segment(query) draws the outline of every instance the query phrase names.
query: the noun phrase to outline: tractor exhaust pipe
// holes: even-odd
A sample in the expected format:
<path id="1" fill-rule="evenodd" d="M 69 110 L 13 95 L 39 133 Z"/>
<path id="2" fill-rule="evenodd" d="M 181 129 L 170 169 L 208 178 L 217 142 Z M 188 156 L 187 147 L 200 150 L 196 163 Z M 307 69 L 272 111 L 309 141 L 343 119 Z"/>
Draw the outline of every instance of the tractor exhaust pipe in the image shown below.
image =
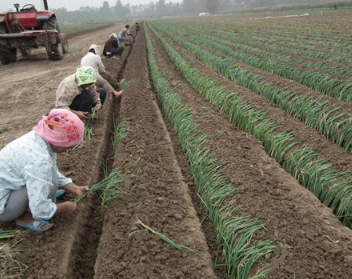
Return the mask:
<path id="1" fill-rule="evenodd" d="M 44 4 L 44 8 L 45 10 L 49 10 L 49 9 L 48 5 L 47 0 L 43 0 Z"/>

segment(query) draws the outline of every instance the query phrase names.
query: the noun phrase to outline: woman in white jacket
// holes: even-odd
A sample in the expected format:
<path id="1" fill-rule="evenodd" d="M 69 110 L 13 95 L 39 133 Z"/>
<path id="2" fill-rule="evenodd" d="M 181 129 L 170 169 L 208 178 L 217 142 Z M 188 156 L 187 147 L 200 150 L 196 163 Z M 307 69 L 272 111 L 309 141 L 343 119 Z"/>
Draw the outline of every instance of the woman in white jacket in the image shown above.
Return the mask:
<path id="1" fill-rule="evenodd" d="M 78 186 L 73 183 L 71 179 L 66 177 L 59 172 L 57 165 L 57 154 L 72 148 L 83 141 L 84 125 L 82 121 L 73 113 L 69 110 L 63 109 L 53 109 L 48 115 L 43 117 L 33 129 L 32 131 L 11 142 L 0 151 L 0 222 L 6 222 L 15 221 L 18 226 L 37 232 L 42 232 L 51 229 L 53 224 L 48 221 L 55 215 L 63 213 L 75 213 L 77 209 L 77 204 L 73 202 L 68 201 L 57 204 L 55 194 L 57 189 L 61 188 L 69 192 L 78 197 L 89 190 L 87 186 Z"/>

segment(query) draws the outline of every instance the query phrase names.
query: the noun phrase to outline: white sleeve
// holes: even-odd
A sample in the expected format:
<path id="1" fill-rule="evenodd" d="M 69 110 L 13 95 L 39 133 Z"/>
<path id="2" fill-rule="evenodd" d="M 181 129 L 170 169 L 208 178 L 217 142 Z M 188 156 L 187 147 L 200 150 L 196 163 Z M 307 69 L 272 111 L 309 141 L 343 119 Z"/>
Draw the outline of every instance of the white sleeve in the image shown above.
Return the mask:
<path id="1" fill-rule="evenodd" d="M 47 220 L 53 217 L 57 209 L 56 204 L 48 196 L 54 191 L 56 187 L 53 183 L 53 166 L 47 161 L 42 160 L 38 161 L 34 161 L 25 166 L 24 170 L 26 185 L 29 201 L 29 207 L 34 219 L 45 219 Z"/>
<path id="2" fill-rule="evenodd" d="M 105 72 L 105 67 L 100 56 L 97 55 L 97 62 L 99 69 L 99 73 L 101 74 Z"/>
<path id="3" fill-rule="evenodd" d="M 72 183 L 72 179 L 66 177 L 62 174 L 60 173 L 58 169 L 57 169 L 58 185 L 55 186 L 61 187 L 66 185 Z"/>
<path id="4" fill-rule="evenodd" d="M 67 92 L 69 92 L 69 90 L 67 86 L 66 79 L 64 79 L 60 84 L 56 92 L 56 100 L 55 107 L 58 108 L 66 108 L 68 109 L 71 104 L 71 103 L 68 102 L 69 98 L 67 96 Z"/>

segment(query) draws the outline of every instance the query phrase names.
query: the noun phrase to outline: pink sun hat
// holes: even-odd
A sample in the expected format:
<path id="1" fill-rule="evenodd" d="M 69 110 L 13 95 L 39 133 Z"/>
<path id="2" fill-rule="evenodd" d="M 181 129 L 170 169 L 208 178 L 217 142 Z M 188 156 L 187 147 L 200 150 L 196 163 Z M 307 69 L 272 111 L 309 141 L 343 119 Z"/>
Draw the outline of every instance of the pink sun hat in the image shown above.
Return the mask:
<path id="1" fill-rule="evenodd" d="M 45 140 L 51 144 L 55 146 L 62 147 L 72 147 L 82 142 L 84 133 L 84 124 L 79 118 L 79 117 L 67 109 L 52 109 L 48 115 L 43 117 L 33 129 L 33 130 Z"/>

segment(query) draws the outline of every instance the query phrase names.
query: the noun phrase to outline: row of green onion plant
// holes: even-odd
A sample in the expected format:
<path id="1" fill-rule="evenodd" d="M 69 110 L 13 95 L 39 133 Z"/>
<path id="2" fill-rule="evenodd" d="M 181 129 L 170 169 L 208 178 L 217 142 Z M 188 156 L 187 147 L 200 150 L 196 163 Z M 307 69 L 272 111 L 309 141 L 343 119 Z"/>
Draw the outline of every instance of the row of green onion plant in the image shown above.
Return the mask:
<path id="1" fill-rule="evenodd" d="M 289 33 L 284 32 L 276 33 L 278 32 L 272 33 L 267 30 L 258 31 L 258 29 L 253 27 L 243 30 L 237 26 L 233 28 L 224 27 L 220 24 L 215 26 L 210 24 L 193 24 L 190 28 L 197 32 L 206 29 L 208 33 L 216 32 L 219 38 L 225 38 L 239 42 L 245 42 L 257 46 L 264 46 L 273 50 L 292 53 L 298 55 L 303 55 L 311 58 L 315 58 L 337 63 L 343 64 L 348 66 L 352 64 L 352 60 L 350 54 L 351 50 L 345 44 L 335 41 L 333 45 L 323 44 L 324 40 L 322 37 L 319 41 L 316 40 L 309 43 L 306 38 L 303 40 L 298 40 Z M 182 25 L 178 22 L 177 27 Z"/>
<path id="2" fill-rule="evenodd" d="M 192 110 L 182 104 L 180 98 L 176 93 L 172 91 L 168 82 L 162 75 L 160 70 L 156 64 L 154 50 L 148 32 L 148 28 L 146 28 L 146 35 L 148 54 L 148 59 L 152 81 L 162 108 L 172 124 L 183 151 L 187 154 L 188 159 L 197 190 L 206 212 L 213 225 L 218 244 L 223 251 L 226 266 L 228 274 L 233 278 L 264 278 L 268 273 L 268 269 L 266 268 L 256 271 L 252 268 L 267 254 L 272 252 L 275 247 L 271 241 L 265 240 L 255 242 L 251 241 L 253 235 L 264 227 L 263 223 L 248 216 L 240 216 L 241 214 L 236 206 L 232 204 L 231 198 L 235 193 L 235 187 L 229 183 L 219 170 L 219 165 L 211 151 L 208 147 L 207 137 L 201 132 L 192 117 Z"/>
<path id="3" fill-rule="evenodd" d="M 228 90 L 222 85 L 216 83 L 205 76 L 198 70 L 191 67 L 185 59 L 156 31 L 152 28 L 154 33 L 161 43 L 175 65 L 193 88 L 201 94 L 203 98 L 209 101 L 219 109 L 232 122 L 240 129 L 253 135 L 262 143 L 268 154 L 274 158 L 283 168 L 318 197 L 325 205 L 330 207 L 346 226 L 352 227 L 352 201 L 352 177 L 349 173 L 335 170 L 331 165 L 323 160 L 319 154 L 307 147 L 298 148 L 294 140 L 294 135 L 290 133 L 277 133 L 280 126 L 268 117 L 268 111 L 255 108 L 251 102 L 244 100 L 237 94 Z"/>
<path id="4" fill-rule="evenodd" d="M 327 34 L 325 29 L 322 34 L 317 34 L 317 26 L 306 26 L 312 30 L 311 32 L 302 31 L 302 25 L 294 29 L 291 28 L 286 25 L 278 26 L 276 22 L 271 25 L 265 24 L 266 25 L 260 24 L 260 26 L 253 24 L 253 22 L 247 22 L 247 24 L 242 21 L 236 21 L 235 26 L 232 24 L 228 24 L 231 26 L 226 26 L 226 30 L 233 30 L 237 27 L 241 32 L 248 33 L 254 32 L 257 34 L 263 34 L 268 37 L 272 37 L 281 40 L 286 40 L 299 42 L 302 41 L 307 42 L 307 45 L 319 46 L 331 50 L 338 48 L 342 48 L 347 50 L 352 48 L 352 47 L 348 39 L 345 35 L 338 34 L 335 36 L 332 34 Z M 215 25 L 220 29 L 222 24 Z M 204 26 L 205 30 L 209 26 Z M 193 21 L 192 24 L 196 25 Z M 280 28 L 280 31 L 277 29 Z"/>
<path id="5" fill-rule="evenodd" d="M 246 45 L 250 48 L 249 51 L 270 57 L 275 60 L 279 60 L 292 64 L 294 63 L 315 69 L 322 70 L 345 77 L 350 78 L 352 74 L 349 68 L 352 62 L 352 60 L 345 57 L 337 57 L 323 53 L 324 49 L 311 51 L 305 50 L 303 43 L 298 44 L 296 43 L 292 47 L 288 42 L 280 40 L 280 43 L 274 43 L 272 38 L 269 39 L 256 36 L 256 34 L 252 32 L 238 34 L 234 34 L 232 30 L 227 32 L 217 29 L 217 38 L 224 46 L 235 47 L 234 43 L 244 46 L 243 50 L 248 51 Z M 204 26 L 186 26 L 181 26 L 197 34 L 204 33 Z M 331 64 L 328 62 L 339 63 L 343 65 Z M 320 60 L 312 61 L 307 60 L 309 59 L 319 59 Z M 267 50 L 267 53 L 258 50 Z M 207 31 L 209 35 L 212 32 Z"/>
<path id="6" fill-rule="evenodd" d="M 190 33 L 180 31 L 182 32 L 182 36 L 190 38 L 198 43 L 216 51 L 219 52 L 227 57 L 261 69 L 298 82 L 312 89 L 334 98 L 348 102 L 352 102 L 352 80 L 343 80 L 329 76 L 329 75 L 302 69 L 288 65 L 287 63 L 278 62 L 262 57 L 258 57 L 247 52 L 235 51 L 231 48 L 223 46 L 221 42 L 212 41 L 203 34 Z M 177 30 L 173 30 L 174 33 Z"/>
<path id="7" fill-rule="evenodd" d="M 264 44 L 250 40 L 245 36 L 239 36 L 229 32 L 224 34 L 220 32 L 217 35 L 217 41 L 221 43 L 225 47 L 229 48 L 233 51 L 241 51 L 255 56 L 259 59 L 266 59 L 270 58 L 270 60 L 280 64 L 283 63 L 287 66 L 298 68 L 298 69 L 307 67 L 313 70 L 317 70 L 320 74 L 326 72 L 326 74 L 340 75 L 341 77 L 350 78 L 352 74 L 349 67 L 341 65 L 332 65 L 323 60 L 316 60 L 307 59 L 304 52 L 299 49 L 295 49 L 294 53 L 291 54 L 289 49 L 284 46 L 281 49 L 270 44 Z M 196 28 L 193 26 L 189 26 L 185 25 L 181 30 L 187 32 L 192 38 L 195 33 L 198 37 L 201 33 L 204 39 L 210 40 L 213 38 L 208 31 L 205 33 L 203 28 Z M 179 30 L 181 29 L 174 26 Z"/>
<path id="8" fill-rule="evenodd" d="M 185 39 L 167 31 L 163 30 L 165 34 L 190 51 L 199 59 L 210 66 L 216 71 L 227 77 L 235 83 L 239 85 L 247 88 L 259 95 L 262 96 L 278 106 L 294 117 L 304 122 L 306 125 L 322 134 L 328 139 L 352 154 L 352 116 L 347 113 L 342 111 L 340 107 L 334 106 L 329 106 L 327 102 L 316 99 L 312 96 L 299 94 L 280 86 L 275 86 L 268 82 L 261 76 L 254 74 L 247 70 L 234 65 L 231 61 L 222 59 L 198 46 L 187 41 Z"/>

